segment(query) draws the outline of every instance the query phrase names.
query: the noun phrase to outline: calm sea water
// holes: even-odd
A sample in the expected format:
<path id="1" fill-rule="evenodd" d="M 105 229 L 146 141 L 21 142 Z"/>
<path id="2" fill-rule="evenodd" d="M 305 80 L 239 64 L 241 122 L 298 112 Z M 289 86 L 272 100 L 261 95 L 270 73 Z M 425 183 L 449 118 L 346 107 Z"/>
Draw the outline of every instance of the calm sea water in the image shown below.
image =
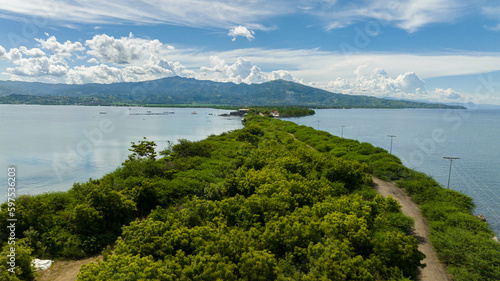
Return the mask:
<path id="1" fill-rule="evenodd" d="M 391 139 L 388 135 L 397 136 L 392 139 L 392 152 L 401 159 L 406 166 L 430 175 L 442 185 L 447 188 L 450 165 L 450 161 L 442 157 L 460 157 L 452 162 L 450 188 L 466 194 L 473 198 L 476 205 L 475 213 L 484 215 L 496 233 L 500 235 L 500 110 L 452 110 L 418 109 L 389 110 L 377 109 L 345 109 L 343 110 L 316 110 L 316 115 L 299 118 L 291 118 L 290 121 L 329 132 L 335 135 L 341 136 L 343 126 L 343 136 L 390 150 Z"/>
<path id="2" fill-rule="evenodd" d="M 242 128 L 241 119 L 216 116 L 229 110 L 200 109 L 127 107 L 44 106 L 22 105 L 0 105 L 0 168 L 0 183 L 7 183 L 7 167 L 14 164 L 17 169 L 18 194 L 37 194 L 49 191 L 65 191 L 71 188 L 74 182 L 83 182 L 91 178 L 99 178 L 120 166 L 130 153 L 131 142 L 137 142 L 146 137 L 157 144 L 157 150 L 165 149 L 169 141 L 176 143 L 178 139 L 201 140 L 212 134 L 217 134 L 236 129 Z M 147 113 L 148 109 L 153 113 L 174 112 L 174 114 L 162 115 L 129 115 L 136 113 Z M 2 192 L 0 188 L 0 201 L 5 202 L 8 191 Z M 194 110 L 198 114 L 191 114 Z"/>
<path id="3" fill-rule="evenodd" d="M 51 191 L 64 191 L 70 189 L 74 182 L 82 182 L 92 178 L 98 178 L 115 169 L 128 157 L 131 143 L 139 141 L 145 136 L 156 142 L 159 150 L 166 147 L 168 140 L 175 143 L 178 139 L 201 140 L 211 134 L 217 134 L 242 127 L 240 119 L 216 116 L 229 111 L 212 109 L 147 108 L 56 106 L 0 105 L 0 166 L 4 172 L 0 174 L 0 182 L 6 183 L 8 165 L 17 166 L 18 194 L 35 194 Z M 452 162 L 450 187 L 471 196 L 477 206 L 475 212 L 484 215 L 498 235 L 500 231 L 500 111 L 476 110 L 414 110 L 349 109 L 345 110 L 317 110 L 314 116 L 286 119 L 302 125 L 306 125 L 341 136 L 343 127 L 343 136 L 390 150 L 391 138 L 387 135 L 393 135 L 392 153 L 400 157 L 406 166 L 429 174 L 446 188 L 449 174 L 450 161 L 442 158 L 448 156 L 461 158 Z M 145 113 L 149 110 L 154 113 L 176 112 L 168 115 L 128 115 L 132 113 Z M 6 201 L 6 190 L 0 193 L 0 201 Z"/>

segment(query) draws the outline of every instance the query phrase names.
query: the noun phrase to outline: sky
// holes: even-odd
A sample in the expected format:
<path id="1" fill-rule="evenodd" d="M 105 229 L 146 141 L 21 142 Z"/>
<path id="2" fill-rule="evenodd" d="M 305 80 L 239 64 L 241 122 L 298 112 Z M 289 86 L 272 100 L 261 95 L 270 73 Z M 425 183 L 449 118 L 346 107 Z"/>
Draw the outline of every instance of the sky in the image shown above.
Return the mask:
<path id="1" fill-rule="evenodd" d="M 33 81 L 51 83 L 105 83 L 143 81 L 175 76 L 234 83 L 261 83 L 277 79 L 283 79 L 339 93 L 414 100 L 453 103 L 500 104 L 500 3 L 496 1 L 430 0 L 406 0 L 402 1 L 382 0 L 245 0 L 106 0 L 26 0 L 20 1 L 0 0 L 0 80 Z"/>

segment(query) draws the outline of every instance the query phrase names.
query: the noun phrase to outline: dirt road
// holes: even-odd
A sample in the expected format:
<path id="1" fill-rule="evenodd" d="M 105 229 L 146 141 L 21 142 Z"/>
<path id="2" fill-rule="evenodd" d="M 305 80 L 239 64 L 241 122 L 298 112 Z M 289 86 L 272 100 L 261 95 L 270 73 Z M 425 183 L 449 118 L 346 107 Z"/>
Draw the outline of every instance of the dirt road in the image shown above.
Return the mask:
<path id="1" fill-rule="evenodd" d="M 443 264 L 441 264 L 437 258 L 436 254 L 429 241 L 429 229 L 426 221 L 423 217 L 417 204 L 412 201 L 403 190 L 397 187 L 392 183 L 383 181 L 377 178 L 373 177 L 373 180 L 376 185 L 375 187 L 378 192 L 385 197 L 390 195 L 401 204 L 403 213 L 407 216 L 411 217 L 415 220 L 414 235 L 417 239 L 419 244 L 419 250 L 427 256 L 423 261 L 427 266 L 422 270 L 418 279 L 422 281 L 442 281 L 451 280 L 446 273 L 446 269 Z"/>
<path id="2" fill-rule="evenodd" d="M 77 279 L 77 276 L 82 265 L 87 264 L 91 262 L 95 262 L 98 258 L 102 260 L 102 255 L 81 260 L 73 261 L 58 261 L 54 262 L 52 266 L 48 269 L 44 271 L 40 272 L 40 275 L 34 280 L 39 281 L 73 281 Z"/>

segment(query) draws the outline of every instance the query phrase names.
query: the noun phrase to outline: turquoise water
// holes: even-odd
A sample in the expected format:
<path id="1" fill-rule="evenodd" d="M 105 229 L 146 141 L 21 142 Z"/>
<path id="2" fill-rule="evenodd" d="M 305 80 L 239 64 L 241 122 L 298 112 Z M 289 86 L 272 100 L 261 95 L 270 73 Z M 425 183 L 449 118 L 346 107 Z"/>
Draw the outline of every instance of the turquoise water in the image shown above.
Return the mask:
<path id="1" fill-rule="evenodd" d="M 128 156 L 131 142 L 140 141 L 144 136 L 158 144 L 158 150 L 166 147 L 168 141 L 174 142 L 178 139 L 201 140 L 212 134 L 217 134 L 242 127 L 240 119 L 216 116 L 229 111 L 210 109 L 192 109 L 56 106 L 0 105 L 0 166 L 4 172 L 0 174 L 0 182 L 7 183 L 7 167 L 14 164 L 17 168 L 18 194 L 36 194 L 48 191 L 64 191 L 70 189 L 74 182 L 82 182 L 92 178 L 98 178 L 116 169 Z M 391 139 L 387 136 L 394 134 L 392 152 L 400 158 L 406 166 L 429 174 L 446 188 L 449 172 L 449 160 L 443 159 L 444 155 L 462 158 L 453 161 L 450 187 L 472 197 L 477 206 L 476 213 L 483 214 L 498 235 L 500 228 L 500 111 L 476 110 L 407 110 L 359 109 L 331 110 L 317 110 L 314 116 L 286 119 L 294 122 L 327 131 L 335 135 L 343 134 L 345 138 L 356 139 L 389 150 Z M 149 110 L 153 113 L 176 112 L 168 115 L 128 115 L 132 113 L 145 113 Z M 6 187 L 4 192 L 0 192 L 0 201 L 5 201 L 7 193 Z"/>
<path id="2" fill-rule="evenodd" d="M 394 135 L 392 147 L 392 152 L 401 159 L 406 166 L 430 175 L 439 182 L 442 186 L 447 187 L 449 173 L 450 161 L 442 157 L 457 157 L 461 159 L 453 160 L 450 183 L 450 188 L 466 194 L 473 198 L 476 205 L 475 213 L 484 215 L 496 233 L 500 235 L 500 110 L 463 110 L 409 109 L 396 110 L 372 109 L 349 109 L 327 110 L 316 110 L 316 115 L 299 118 L 289 118 L 290 121 L 329 132 L 335 135 L 341 136 L 343 125 L 343 136 L 390 150 L 391 138 L 387 135 Z"/>

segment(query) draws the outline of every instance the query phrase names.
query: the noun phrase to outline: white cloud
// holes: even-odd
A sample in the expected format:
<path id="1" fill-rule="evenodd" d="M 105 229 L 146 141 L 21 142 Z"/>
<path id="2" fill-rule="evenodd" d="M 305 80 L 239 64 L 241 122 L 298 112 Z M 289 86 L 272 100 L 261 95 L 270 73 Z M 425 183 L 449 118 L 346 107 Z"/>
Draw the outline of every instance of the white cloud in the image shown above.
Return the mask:
<path id="1" fill-rule="evenodd" d="M 266 82 L 272 80 L 274 75 L 279 76 L 279 71 L 276 74 L 263 72 L 260 68 L 253 64 L 247 59 L 240 57 L 234 63 L 229 65 L 227 64 L 217 56 L 212 56 L 210 59 L 212 67 L 200 67 L 201 73 L 195 77 L 199 79 L 219 81 L 222 82 L 245 83 L 249 84 Z"/>
<path id="2" fill-rule="evenodd" d="M 290 81 L 297 81 L 297 79 L 292 76 L 290 72 L 283 70 L 278 70 L 276 71 L 272 71 L 270 78 L 270 80 L 278 80 L 278 79 Z"/>
<path id="3" fill-rule="evenodd" d="M 128 37 L 122 37 L 117 39 L 112 36 L 109 36 L 105 34 L 99 35 L 95 35 L 92 40 L 87 40 L 85 44 L 90 49 L 87 54 L 94 56 L 101 62 L 108 62 L 116 64 L 128 64 L 146 59 L 152 56 L 157 56 L 164 45 L 158 40 L 150 40 L 135 38 L 131 32 Z"/>
<path id="4" fill-rule="evenodd" d="M 250 41 L 256 38 L 254 37 L 255 33 L 253 30 L 250 30 L 245 27 L 240 25 L 240 26 L 235 27 L 230 29 L 228 35 L 229 36 L 233 37 L 232 41 L 235 41 L 238 36 L 246 37 L 249 41 Z"/>
<path id="5" fill-rule="evenodd" d="M 41 57 L 21 58 L 13 62 L 19 66 L 12 68 L 7 68 L 7 71 L 17 76 L 37 77 L 48 76 L 62 77 L 68 72 L 69 68 L 65 60 L 60 57 L 54 55 L 50 57 L 43 56 Z"/>
<path id="6" fill-rule="evenodd" d="M 106 83 L 124 82 L 122 71 L 118 68 L 114 67 L 110 67 L 104 64 L 100 64 L 102 65 L 87 67 L 83 66 L 79 66 L 75 67 L 68 71 L 67 76 L 67 82 L 73 84 L 99 83 L 108 84 Z"/>
<path id="7" fill-rule="evenodd" d="M 356 70 L 357 80 L 351 81 L 338 76 L 335 80 L 329 82 L 325 85 L 319 84 L 317 86 L 334 92 L 338 92 L 350 94 L 357 94 L 381 97 L 420 99 L 425 98 L 428 94 L 425 88 L 425 82 L 414 73 L 410 72 L 400 74 L 395 78 L 390 77 L 383 69 L 370 67 L 369 65 L 361 65 Z"/>
<path id="8" fill-rule="evenodd" d="M 13 62 L 16 63 L 16 61 L 18 61 L 22 59 L 22 54 L 20 50 L 16 48 L 13 48 L 9 50 L 9 51 L 6 55 L 7 59 L 8 59 Z"/>
<path id="9" fill-rule="evenodd" d="M 51 36 L 45 40 L 37 38 L 34 39 L 41 44 L 42 49 L 46 49 L 52 51 L 56 55 L 64 57 L 70 57 L 76 52 L 81 52 L 85 51 L 85 47 L 79 42 L 75 42 L 67 41 L 63 43 L 58 43 L 56 36 Z"/>
<path id="10" fill-rule="evenodd" d="M 19 49 L 22 53 L 28 56 L 34 57 L 35 58 L 42 57 L 46 55 L 43 51 L 38 48 L 28 49 L 26 47 L 22 46 Z"/>
<path id="11" fill-rule="evenodd" d="M 213 1 L 209 0 L 168 0 L 162 1 L 140 0 L 115 0 L 101 1 L 95 0 L 79 1 L 57 0 L 25 0 L 21 1 L 4 1 L 0 7 L 0 17 L 16 18 L 22 20 L 27 16 L 46 18 L 56 21 L 60 21 L 62 26 L 70 23 L 78 23 L 98 25 L 103 24 L 131 23 L 150 24 L 162 23 L 203 28 L 229 28 L 241 24 L 253 29 L 267 29 L 259 23 L 260 20 L 278 15 L 290 13 L 296 10 L 295 4 L 284 0 L 269 1 L 265 0 L 242 1 L 224 0 Z"/>
<path id="12" fill-rule="evenodd" d="M 0 59 L 6 59 L 6 51 L 3 46 L 0 45 Z"/>
<path id="13" fill-rule="evenodd" d="M 424 99 L 431 100 L 435 97 L 445 100 L 456 100 L 471 94 L 455 89 L 454 85 L 441 85 L 445 89 L 452 87 L 454 91 L 427 89 L 424 81 L 429 78 L 487 73 L 500 70 L 500 53 L 454 53 L 432 54 L 365 53 L 351 54 L 348 58 L 341 53 L 324 51 L 317 49 L 272 49 L 250 48 L 219 52 L 207 52 L 197 49 L 174 48 L 159 41 L 136 38 L 132 36 L 116 38 L 103 34 L 94 36 L 87 46 L 68 41 L 60 43 L 52 36 L 45 40 L 38 41 L 44 49 L 20 47 L 7 50 L 0 48 L 0 58 L 4 60 L 2 64 L 10 64 L 8 70 L 10 77 L 4 72 L 4 76 L 10 79 L 30 81 L 48 81 L 74 83 L 100 83 L 144 81 L 177 75 L 187 77 L 224 82 L 245 83 L 260 83 L 276 79 L 284 79 L 347 94 L 360 94 L 410 99 Z M 77 53 L 92 55 L 89 59 Z M 492 99 L 499 93 L 492 93 Z"/>
<path id="14" fill-rule="evenodd" d="M 410 0 L 406 1 L 384 0 L 364 0 L 357 3 L 349 1 L 316 1 L 316 5 L 305 11 L 321 18 L 325 21 L 327 30 L 338 28 L 343 28 L 356 22 L 373 20 L 377 21 L 379 25 L 392 25 L 408 31 L 413 32 L 426 25 L 437 23 L 445 23 L 452 22 L 468 13 L 469 8 L 474 5 L 464 0 Z"/>
<path id="15" fill-rule="evenodd" d="M 305 14 L 312 15 L 323 20 L 326 29 L 342 28 L 363 21 L 373 20 L 412 32 L 430 24 L 441 23 L 450 23 L 475 12 L 479 12 L 496 20 L 498 16 L 495 12 L 498 8 L 489 6 L 487 1 L 445 0 L 408 0 L 404 1 L 390 0 L 359 0 L 355 1 L 341 0 L 316 0 L 312 1 L 300 0 L 254 0 L 250 1 L 214 0 L 167 0 L 163 1 L 143 0 L 112 0 L 104 1 L 92 0 L 80 1 L 58 0 L 25 0 L 21 1 L 4 1 L 0 7 L 0 17 L 21 20 L 31 17 L 50 19 L 52 24 L 74 28 L 75 24 L 92 24 L 96 26 L 103 24 L 131 23 L 140 24 L 169 24 L 211 29 L 216 28 L 228 29 L 240 25 L 256 30 L 264 30 L 273 28 L 262 23 L 282 15 Z"/>
<path id="16" fill-rule="evenodd" d="M 461 94 L 454 90 L 450 88 L 447 89 L 437 88 L 432 91 L 432 95 L 439 98 L 441 100 L 445 99 L 449 101 L 453 101 L 462 102 L 460 101 L 464 98 Z"/>
<path id="17" fill-rule="evenodd" d="M 125 67 L 114 67 L 103 64 L 88 67 L 82 66 L 75 67 L 69 70 L 65 82 L 73 84 L 99 83 L 134 82 L 145 81 L 174 76 L 190 77 L 195 74 L 188 70 L 179 62 L 169 62 L 163 59 L 153 58 L 143 62 L 143 64 L 139 66 L 130 65 Z"/>

